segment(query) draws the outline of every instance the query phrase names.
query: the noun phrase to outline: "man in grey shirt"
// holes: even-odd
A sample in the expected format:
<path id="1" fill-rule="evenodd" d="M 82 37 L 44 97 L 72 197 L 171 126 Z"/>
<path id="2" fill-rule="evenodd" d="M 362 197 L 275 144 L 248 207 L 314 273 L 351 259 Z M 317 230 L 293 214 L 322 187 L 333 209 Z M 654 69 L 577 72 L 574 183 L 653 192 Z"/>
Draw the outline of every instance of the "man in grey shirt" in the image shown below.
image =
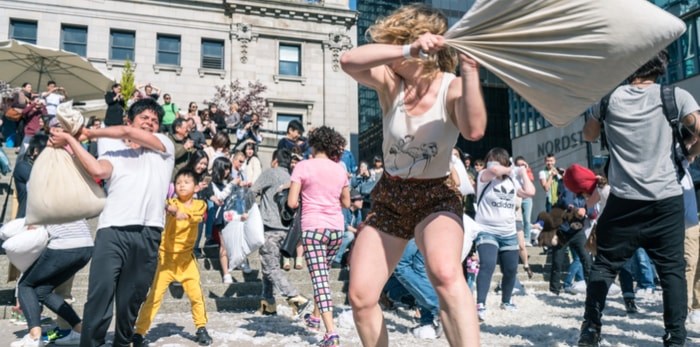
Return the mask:
<path id="1" fill-rule="evenodd" d="M 289 166 L 291 162 L 291 152 L 286 149 L 274 150 L 271 168 L 263 171 L 250 190 L 257 195 L 261 195 L 261 213 L 265 230 L 265 242 L 260 249 L 262 278 L 263 284 L 261 306 L 261 314 L 276 314 L 276 305 L 273 290 L 274 286 L 286 298 L 288 303 L 295 312 L 300 312 L 309 301 L 300 295 L 298 289 L 290 283 L 285 273 L 280 266 L 280 247 L 287 233 L 287 228 L 281 223 L 280 210 L 274 199 L 276 193 L 289 186 L 290 180 Z"/>
<path id="2" fill-rule="evenodd" d="M 606 207 L 598 221 L 597 232 L 597 254 L 591 273 L 587 291 L 584 319 L 578 346 L 598 346 L 600 342 L 601 317 L 608 289 L 622 266 L 634 253 L 638 247 L 644 248 L 656 265 L 663 291 L 665 335 L 663 339 L 664 346 L 683 346 L 686 339 L 685 319 L 687 315 L 684 249 L 684 206 L 681 186 L 678 180 L 672 149 L 674 145 L 672 130 L 664 114 L 660 89 L 660 85 L 654 81 L 665 72 L 668 60 L 667 52 L 660 52 L 657 56 L 636 71 L 628 80 L 628 84 L 619 87 L 611 93 L 605 118 L 601 125 L 599 105 L 594 106 L 583 130 L 584 138 L 588 141 L 594 140 L 600 135 L 602 125 L 606 133 L 610 156 L 608 175 L 611 191 Z M 700 134 L 698 104 L 686 90 L 675 88 L 676 104 L 683 123 L 693 134 Z"/>

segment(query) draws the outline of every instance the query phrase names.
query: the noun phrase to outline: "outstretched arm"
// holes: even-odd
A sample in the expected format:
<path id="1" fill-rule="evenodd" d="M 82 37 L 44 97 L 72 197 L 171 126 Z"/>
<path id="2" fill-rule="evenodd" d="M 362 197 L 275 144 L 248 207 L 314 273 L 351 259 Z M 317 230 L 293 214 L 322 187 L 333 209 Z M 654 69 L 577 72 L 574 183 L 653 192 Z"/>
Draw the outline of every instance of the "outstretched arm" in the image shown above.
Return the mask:
<path id="1" fill-rule="evenodd" d="M 63 148 L 68 145 L 77 159 L 91 176 L 98 179 L 107 179 L 111 177 L 113 167 L 110 162 L 106 160 L 99 160 L 89 153 L 76 138 L 59 128 L 52 128 L 49 145 L 58 148 Z"/>
<path id="2" fill-rule="evenodd" d="M 156 151 L 165 152 L 166 148 L 159 138 L 152 133 L 132 126 L 114 126 L 105 128 L 89 129 L 83 127 L 82 134 L 89 139 L 100 138 L 127 139 L 139 145 Z"/>

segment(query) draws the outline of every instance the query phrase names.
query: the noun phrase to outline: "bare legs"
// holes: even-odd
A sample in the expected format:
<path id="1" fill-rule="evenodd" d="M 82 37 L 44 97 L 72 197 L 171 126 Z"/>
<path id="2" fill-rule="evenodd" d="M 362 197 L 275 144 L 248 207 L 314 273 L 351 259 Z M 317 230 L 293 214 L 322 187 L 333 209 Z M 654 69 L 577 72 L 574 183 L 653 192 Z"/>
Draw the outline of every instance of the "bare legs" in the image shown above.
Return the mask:
<path id="1" fill-rule="evenodd" d="M 402 255 L 407 241 L 378 231 L 366 225 L 357 235 L 350 260 L 350 278 L 349 297 L 353 310 L 355 324 L 361 339 L 363 346 L 382 347 L 388 346 L 388 336 L 382 312 L 378 302 L 383 287 Z"/>
<path id="2" fill-rule="evenodd" d="M 453 214 L 439 213 L 430 216 L 417 226 L 416 242 L 426 261 L 426 269 L 440 299 L 441 320 L 444 327 L 446 336 L 451 346 L 480 346 L 479 325 L 476 313 L 476 307 L 461 270 L 461 251 L 464 233 L 460 223 Z M 389 346 L 388 336 L 382 313 L 378 301 L 382 288 L 401 256 L 407 241 L 378 231 L 374 228 L 365 226 L 357 236 L 350 262 L 350 283 L 349 294 L 356 326 L 364 346 L 381 347 Z"/>

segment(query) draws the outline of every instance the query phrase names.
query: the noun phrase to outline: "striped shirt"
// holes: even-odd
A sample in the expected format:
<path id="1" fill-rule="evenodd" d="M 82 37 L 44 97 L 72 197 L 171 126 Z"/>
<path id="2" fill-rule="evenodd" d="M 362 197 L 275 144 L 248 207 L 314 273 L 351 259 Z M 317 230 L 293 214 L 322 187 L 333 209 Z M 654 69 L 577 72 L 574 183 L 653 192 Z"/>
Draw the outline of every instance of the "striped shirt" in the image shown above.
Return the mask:
<path id="1" fill-rule="evenodd" d="M 95 246 L 94 244 L 90 229 L 86 220 L 82 219 L 77 221 L 63 224 L 47 225 L 46 228 L 49 234 L 50 242 L 49 240 L 48 248 L 53 249 L 67 249 L 89 247 Z"/>

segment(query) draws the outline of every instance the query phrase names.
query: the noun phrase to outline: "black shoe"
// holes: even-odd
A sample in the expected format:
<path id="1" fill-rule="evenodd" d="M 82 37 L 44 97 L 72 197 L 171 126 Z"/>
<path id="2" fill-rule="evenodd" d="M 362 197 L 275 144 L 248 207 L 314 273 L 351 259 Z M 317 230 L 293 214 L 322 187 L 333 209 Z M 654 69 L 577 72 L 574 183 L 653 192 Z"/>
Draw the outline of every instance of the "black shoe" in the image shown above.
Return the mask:
<path id="1" fill-rule="evenodd" d="M 582 325 L 580 335 L 578 342 L 578 347 L 599 347 L 601 338 L 600 337 L 600 326 L 596 326 L 594 323 L 584 322 Z"/>
<path id="2" fill-rule="evenodd" d="M 209 335 L 205 327 L 201 327 L 197 329 L 196 334 L 196 342 L 201 346 L 206 346 L 210 345 L 213 341 L 211 337 Z"/>
<path id="3" fill-rule="evenodd" d="M 135 347 L 145 347 L 148 345 L 146 341 L 142 335 L 138 334 L 134 334 L 132 337 L 132 346 Z"/>
<path id="4" fill-rule="evenodd" d="M 636 306 L 635 299 L 631 298 L 626 298 L 624 299 L 624 303 L 626 310 L 626 312 L 632 314 L 638 313 L 639 311 L 638 307 Z"/>
<path id="5" fill-rule="evenodd" d="M 663 337 L 664 347 L 683 347 L 686 345 L 683 343 L 674 343 L 670 341 L 671 339 L 671 335 L 668 331 Z M 686 338 L 686 341 L 690 340 Z"/>

